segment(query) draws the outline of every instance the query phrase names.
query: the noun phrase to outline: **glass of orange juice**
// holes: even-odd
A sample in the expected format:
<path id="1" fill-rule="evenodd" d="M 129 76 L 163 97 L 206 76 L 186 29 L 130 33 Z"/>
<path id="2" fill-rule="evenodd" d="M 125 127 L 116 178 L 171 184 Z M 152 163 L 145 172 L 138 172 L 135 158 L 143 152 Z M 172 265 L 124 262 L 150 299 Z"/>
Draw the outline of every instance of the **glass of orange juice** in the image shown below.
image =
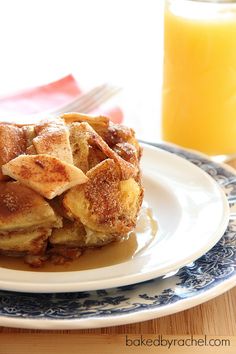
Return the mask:
<path id="1" fill-rule="evenodd" d="M 236 154 L 236 1 L 184 0 L 166 0 L 165 12 L 164 63 L 163 93 L 162 100 L 162 136 L 165 140 L 212 155 L 231 155 Z"/>

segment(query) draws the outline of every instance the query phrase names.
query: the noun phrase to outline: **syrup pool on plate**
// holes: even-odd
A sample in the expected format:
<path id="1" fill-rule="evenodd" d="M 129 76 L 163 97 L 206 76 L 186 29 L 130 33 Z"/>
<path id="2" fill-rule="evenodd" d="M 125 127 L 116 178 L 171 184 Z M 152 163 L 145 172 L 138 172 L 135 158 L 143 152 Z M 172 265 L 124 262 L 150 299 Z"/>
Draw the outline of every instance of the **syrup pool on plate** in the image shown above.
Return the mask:
<path id="1" fill-rule="evenodd" d="M 151 210 L 145 202 L 140 211 L 135 230 L 131 232 L 121 240 L 117 242 L 113 242 L 105 246 L 98 248 L 86 250 L 78 259 L 61 265 L 55 265 L 50 262 L 46 262 L 45 265 L 39 268 L 33 268 L 26 264 L 22 258 L 0 256 L 0 267 L 17 270 L 33 271 L 40 272 L 54 272 L 75 271 L 99 268 L 118 264 L 129 260 L 150 245 L 156 236 L 158 228 L 157 223 L 152 214 Z"/>

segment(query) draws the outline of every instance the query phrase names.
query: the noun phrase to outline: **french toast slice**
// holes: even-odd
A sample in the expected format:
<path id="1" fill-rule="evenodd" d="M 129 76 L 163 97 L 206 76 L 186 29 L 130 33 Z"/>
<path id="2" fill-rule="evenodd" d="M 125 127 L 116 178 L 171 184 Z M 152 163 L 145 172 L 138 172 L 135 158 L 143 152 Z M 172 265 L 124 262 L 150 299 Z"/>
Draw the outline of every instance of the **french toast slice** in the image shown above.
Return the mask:
<path id="1" fill-rule="evenodd" d="M 79 124 L 81 134 L 83 134 L 84 138 L 86 138 L 89 144 L 92 148 L 95 147 L 97 148 L 107 157 L 114 160 L 114 161 L 118 167 L 119 168 L 122 179 L 128 179 L 128 178 L 137 176 L 138 172 L 138 168 L 122 158 L 114 151 L 109 147 L 109 146 L 102 138 L 88 123 L 84 122 Z"/>
<path id="2" fill-rule="evenodd" d="M 58 159 L 59 158 L 44 154 L 40 154 L 36 155 L 21 155 L 2 166 L 2 171 L 4 175 L 7 175 L 14 179 L 31 188 L 46 198 L 51 199 L 58 195 L 59 195 L 78 184 L 87 182 L 88 178 L 81 170 L 76 167 Z"/>
<path id="3" fill-rule="evenodd" d="M 35 131 L 37 135 L 32 141 L 35 148 L 37 154 L 46 154 L 51 155 L 60 159 L 61 160 L 73 165 L 73 158 L 69 138 L 69 130 L 62 119 L 58 118 L 54 118 L 53 120 L 44 120 L 35 126 Z"/>
<path id="4" fill-rule="evenodd" d="M 18 182 L 0 182 L 0 234 L 4 234 L 8 232 L 28 230 L 34 230 L 41 227 L 45 228 L 60 227 L 62 226 L 61 220 L 55 213 L 47 201 L 34 191 L 23 185 Z"/>
<path id="5" fill-rule="evenodd" d="M 1 166 L 13 159 L 19 155 L 24 153 L 26 148 L 26 142 L 24 134 L 21 128 L 18 127 L 11 124 L 0 123 L 0 180 L 3 180 L 7 177 L 3 175 L 1 170 Z"/>
<path id="6" fill-rule="evenodd" d="M 92 116 L 73 112 L 56 117 L 45 119 L 36 124 L 19 125 L 0 123 L 0 254 L 22 256 L 25 262 L 35 267 L 42 266 L 45 261 L 61 263 L 77 258 L 86 248 L 99 247 L 111 242 L 118 240 L 134 229 L 143 197 L 143 190 L 141 182 L 139 162 L 141 155 L 141 151 L 133 130 L 110 122 L 108 117 L 100 116 Z M 7 182 L 4 178 L 17 180 Z"/>
<path id="7" fill-rule="evenodd" d="M 60 116 L 65 122 L 66 124 L 70 125 L 74 123 L 88 123 L 90 127 L 92 127 L 112 149 L 117 144 L 124 143 L 128 143 L 134 146 L 136 150 L 137 155 L 140 160 L 141 154 L 141 149 L 139 143 L 135 137 L 135 133 L 133 129 L 120 124 L 115 124 L 110 121 L 108 117 L 102 116 L 93 116 L 76 112 L 68 112 L 70 113 L 65 113 Z"/>
<path id="8" fill-rule="evenodd" d="M 38 229 L 31 231 L 11 232 L 7 234 L 3 235 L 0 234 L 0 254 L 16 256 L 20 256 L 26 254 L 35 255 L 44 253 L 47 245 L 47 240 L 51 233 L 51 229 Z"/>
<path id="9" fill-rule="evenodd" d="M 26 143 L 26 147 L 28 147 L 32 145 L 32 142 L 33 140 L 36 136 L 35 129 L 34 125 L 24 125 L 26 126 L 22 126 L 22 130 L 25 138 Z"/>
<path id="10" fill-rule="evenodd" d="M 86 227 L 79 221 L 75 221 L 73 222 L 68 220 L 64 222 L 64 223 L 62 228 L 53 230 L 51 236 L 49 237 L 49 241 L 52 246 L 78 247 L 83 249 L 88 248 L 99 247 L 107 244 L 117 239 L 119 235 L 95 231 L 90 229 Z"/>
<path id="11" fill-rule="evenodd" d="M 89 151 L 90 149 L 88 141 L 88 137 L 84 132 L 83 125 L 82 127 L 80 123 L 74 123 L 69 126 L 70 137 L 70 143 L 72 151 L 74 165 L 79 168 L 85 173 L 88 171 L 89 167 L 89 160 L 88 162 L 89 155 Z"/>
<path id="12" fill-rule="evenodd" d="M 70 113 L 65 113 L 61 115 L 61 117 L 64 121 L 68 125 L 72 123 L 81 123 L 85 122 L 89 124 L 98 134 L 103 135 L 107 130 L 109 126 L 110 122 L 109 118 L 105 116 L 99 115 L 101 116 L 93 116 L 76 112 L 68 112 Z"/>
<path id="13" fill-rule="evenodd" d="M 143 193 L 142 187 L 132 178 L 122 181 L 119 168 L 115 162 L 110 159 L 106 159 L 93 168 L 87 173 L 88 181 L 86 184 L 77 186 L 68 191 L 65 195 L 63 202 L 65 207 L 74 217 L 78 219 L 87 227 L 92 230 L 109 234 L 114 234 L 123 235 L 130 231 L 135 226 L 137 215 L 141 205 Z"/>
<path id="14" fill-rule="evenodd" d="M 52 233 L 49 239 L 50 244 L 54 246 L 58 246 L 77 247 L 81 246 L 81 244 L 84 244 L 84 240 L 86 235 L 86 232 L 84 227 L 82 223 L 78 221 L 74 221 L 64 220 L 63 227 L 57 230 L 60 232 L 52 232 Z"/>

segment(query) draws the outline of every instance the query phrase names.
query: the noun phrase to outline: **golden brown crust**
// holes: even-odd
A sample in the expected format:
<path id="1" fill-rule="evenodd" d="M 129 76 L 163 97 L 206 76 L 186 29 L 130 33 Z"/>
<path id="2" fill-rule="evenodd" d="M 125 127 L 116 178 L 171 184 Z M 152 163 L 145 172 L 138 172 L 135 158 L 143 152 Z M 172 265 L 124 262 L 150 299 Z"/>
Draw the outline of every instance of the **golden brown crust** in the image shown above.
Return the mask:
<path id="1" fill-rule="evenodd" d="M 90 213 L 96 215 L 98 219 L 98 224 L 111 224 L 118 214 L 120 214 L 119 193 L 119 189 L 120 175 L 119 170 L 113 160 L 107 159 L 99 165 L 90 170 L 87 175 L 90 181 L 84 187 L 84 194 L 90 205 Z"/>
<path id="2" fill-rule="evenodd" d="M 67 124 L 76 123 L 74 122 L 81 123 L 85 122 L 88 123 L 98 134 L 102 134 L 106 132 L 109 126 L 110 122 L 108 117 L 102 116 L 93 116 L 76 112 L 72 112 L 70 113 L 66 113 L 61 116 L 61 117 L 65 122 Z"/>
<path id="3" fill-rule="evenodd" d="M 79 219 L 84 225 L 95 231 L 109 233 L 115 233 L 119 235 L 123 235 L 130 231 L 135 225 L 137 216 L 142 200 L 143 191 L 140 185 L 134 179 L 122 180 L 119 168 L 115 162 L 110 159 L 106 159 L 87 173 L 88 181 L 86 184 L 72 188 L 65 196 L 63 202 L 66 209 L 71 212 L 74 217 Z"/>
<path id="4" fill-rule="evenodd" d="M 27 147 L 26 150 L 26 154 L 31 155 L 36 155 L 37 153 L 37 152 L 34 146 L 32 145 L 31 145 Z"/>
<path id="5" fill-rule="evenodd" d="M 6 254 L 10 255 L 11 254 L 16 256 L 29 254 L 33 255 L 42 254 L 45 252 L 47 244 L 47 240 L 50 234 L 51 234 L 51 230 L 39 229 L 32 231 L 25 232 L 27 231 L 21 232 L 11 232 L 5 235 L 1 235 L 0 240 L 0 254 Z"/>
<path id="6" fill-rule="evenodd" d="M 24 132 L 19 128 L 13 125 L 9 124 L 0 123 L 0 180 L 6 179 L 6 176 L 3 176 L 1 169 L 1 166 L 13 159 L 19 155 L 24 153 L 26 148 L 26 140 L 24 134 Z"/>
<path id="7" fill-rule="evenodd" d="M 113 149 L 118 155 L 126 161 L 132 164 L 133 165 L 138 166 L 139 160 L 139 158 L 137 150 L 132 144 L 125 142 L 123 143 L 119 143 L 114 146 Z"/>
<path id="8" fill-rule="evenodd" d="M 52 156 L 44 154 L 40 154 L 36 155 L 21 155 L 2 166 L 2 172 L 7 175 L 17 180 L 36 191 L 47 199 L 51 199 L 58 195 L 60 195 L 68 189 L 78 184 L 87 182 L 87 178 L 81 170 L 72 165 L 71 165 Z"/>
<path id="9" fill-rule="evenodd" d="M 132 129 L 122 125 L 118 124 L 113 124 L 111 123 L 108 128 L 106 132 L 103 137 L 106 142 L 107 142 L 109 146 L 113 146 L 119 143 L 128 142 L 133 139 L 135 134 L 133 130 Z"/>
<path id="10" fill-rule="evenodd" d="M 101 162 L 105 160 L 107 157 L 100 149 L 95 146 L 91 147 L 90 145 L 89 150 L 88 160 L 89 170 L 96 166 L 97 165 Z"/>
<path id="11" fill-rule="evenodd" d="M 79 256 L 83 248 L 98 247 L 121 238 L 135 227 L 137 217 L 143 198 L 143 189 L 141 183 L 139 163 L 141 151 L 133 130 L 110 122 L 108 118 L 103 116 L 92 116 L 71 112 L 55 118 L 49 118 L 36 124 L 21 125 L 0 123 L 0 180 L 9 177 L 18 181 L 0 182 L 0 253 L 12 255 L 25 255 L 25 261 L 35 267 L 42 266 L 46 259 L 56 263 L 63 263 Z M 49 203 L 43 197 L 50 199 Z"/>
<path id="12" fill-rule="evenodd" d="M 98 147 L 104 154 L 106 156 L 109 158 L 114 160 L 119 168 L 122 179 L 127 179 L 131 177 L 133 177 L 138 174 L 138 169 L 133 165 L 131 163 L 127 162 L 120 157 L 116 152 L 112 150 L 99 134 L 97 134 L 95 130 L 87 123 L 80 123 L 81 125 L 81 130 L 85 136 L 87 136 L 89 144 L 93 147 L 94 146 Z"/>
<path id="13" fill-rule="evenodd" d="M 46 154 L 51 155 L 71 164 L 73 163 L 72 153 L 69 140 L 69 131 L 63 120 L 59 118 L 52 120 L 45 120 L 41 122 L 35 126 L 35 131 L 37 135 L 32 141 L 36 151 L 39 154 Z"/>
<path id="14" fill-rule="evenodd" d="M 29 229 L 33 230 L 42 226 L 49 228 L 58 225 L 58 219 L 50 205 L 39 195 L 34 191 L 24 186 L 17 182 L 0 182 L 0 238 L 2 233 L 10 232 L 20 230 Z"/>
<path id="15" fill-rule="evenodd" d="M 113 149 L 118 145 L 122 144 L 122 145 L 127 143 L 131 145 L 135 148 L 138 159 L 139 160 L 140 160 L 142 152 L 142 150 L 138 142 L 135 137 L 135 133 L 133 129 L 127 127 L 119 124 L 115 124 L 111 123 L 103 136 L 103 138 L 107 143 Z"/>
<path id="16" fill-rule="evenodd" d="M 23 126 L 22 129 L 26 143 L 26 146 L 27 148 L 32 145 L 32 142 L 36 135 L 34 126 L 30 125 L 28 126 Z"/>
<path id="17" fill-rule="evenodd" d="M 89 155 L 89 148 L 88 137 L 85 133 L 84 135 L 83 125 L 82 127 L 80 123 L 72 123 L 69 128 L 70 134 L 70 141 L 73 158 L 73 162 L 75 166 L 79 168 L 85 173 L 88 171 L 89 167 L 89 163 L 88 159 Z"/>
<path id="18" fill-rule="evenodd" d="M 36 193 L 24 186 L 19 185 L 18 183 L 14 183 L 8 182 L 7 183 L 1 182 L 0 185 L 0 219 L 3 224 L 8 218 L 16 217 L 20 214 L 21 215 L 25 212 L 29 212 L 34 206 L 35 208 L 37 201 L 38 203 L 38 198 L 33 198 L 36 197 Z"/>

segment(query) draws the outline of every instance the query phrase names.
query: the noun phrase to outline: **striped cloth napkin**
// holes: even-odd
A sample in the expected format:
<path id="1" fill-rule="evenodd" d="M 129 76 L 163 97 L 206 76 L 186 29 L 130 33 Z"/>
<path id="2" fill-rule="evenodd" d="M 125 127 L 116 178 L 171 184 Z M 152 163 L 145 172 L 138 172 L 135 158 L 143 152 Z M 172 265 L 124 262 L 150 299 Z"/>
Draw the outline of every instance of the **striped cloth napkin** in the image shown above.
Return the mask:
<path id="1" fill-rule="evenodd" d="M 0 117 L 4 119 L 4 115 L 11 116 L 11 121 L 14 121 L 14 116 L 36 114 L 55 110 L 60 107 L 71 102 L 74 99 L 82 92 L 75 78 L 71 74 L 58 80 L 45 85 L 32 88 L 16 93 L 2 97 L 0 97 Z M 118 107 L 113 107 L 105 110 L 101 107 L 92 113 L 93 115 L 97 113 L 107 115 L 115 123 L 121 123 L 123 119 L 123 111 Z"/>

